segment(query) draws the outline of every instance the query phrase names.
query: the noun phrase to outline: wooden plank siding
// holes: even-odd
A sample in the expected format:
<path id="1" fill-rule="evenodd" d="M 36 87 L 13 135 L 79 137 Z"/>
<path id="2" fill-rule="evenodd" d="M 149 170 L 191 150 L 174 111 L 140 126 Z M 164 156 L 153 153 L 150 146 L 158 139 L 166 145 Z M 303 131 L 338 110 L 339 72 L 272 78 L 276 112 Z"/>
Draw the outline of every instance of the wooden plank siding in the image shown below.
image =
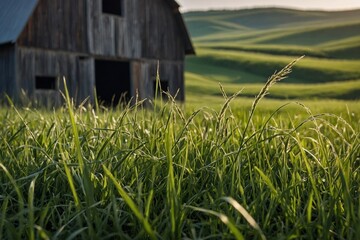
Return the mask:
<path id="1" fill-rule="evenodd" d="M 70 94 L 76 99 L 78 99 L 78 94 L 79 84 L 87 85 L 87 83 L 79 82 L 78 73 L 78 55 L 69 53 L 49 50 L 42 50 L 27 48 L 23 48 L 19 47 L 17 53 L 18 64 L 17 69 L 18 74 L 19 88 L 24 92 L 26 92 L 27 97 L 41 103 L 47 99 L 49 100 L 53 100 L 54 105 L 59 105 L 62 100 L 59 90 L 64 91 L 62 78 L 65 77 Z M 37 76 L 40 77 L 56 77 L 56 90 L 43 90 L 35 88 L 35 80 Z"/>
<path id="2" fill-rule="evenodd" d="M 177 100 L 184 101 L 185 99 L 184 91 L 183 70 L 183 62 L 179 61 L 160 61 L 159 70 L 160 80 L 168 82 L 169 89 L 162 89 L 166 91 L 169 90 L 170 94 L 174 96 L 180 89 L 179 93 L 177 96 Z M 154 82 L 156 78 L 156 70 L 157 72 L 158 61 L 154 60 L 145 60 L 147 61 L 137 62 L 133 68 L 140 72 L 137 76 L 134 81 L 137 85 L 139 89 L 139 94 L 140 99 L 152 99 L 154 96 Z"/>
<path id="3" fill-rule="evenodd" d="M 165 4 L 163 0 L 154 0 L 150 1 L 146 0 L 124 0 L 124 4 L 125 12 L 123 17 L 107 14 L 103 14 L 101 10 L 101 1 L 97 0 L 89 0 L 88 9 L 88 21 L 89 19 L 88 29 L 90 40 L 90 53 L 97 55 L 103 55 L 127 58 L 142 59 L 184 60 L 184 44 L 182 41 L 181 34 L 177 27 L 177 24 L 169 5 Z"/>
<path id="4" fill-rule="evenodd" d="M 87 57 L 79 57 L 81 58 L 77 58 L 77 85 L 75 90 L 77 98 L 77 102 L 80 103 L 84 101 L 84 100 L 88 98 L 90 102 L 94 102 L 95 98 L 94 99 L 95 83 L 95 63 L 93 58 Z"/>
<path id="5" fill-rule="evenodd" d="M 173 11 L 168 4 L 164 4 L 164 0 L 124 0 L 124 12 L 123 16 L 102 13 L 101 0 L 79 0 L 75 1 L 53 0 L 41 0 L 18 40 L 18 45 L 23 46 L 61 50 L 105 56 L 138 59 L 144 58 L 149 59 L 180 60 L 184 60 L 184 43 L 174 15 Z"/>
<path id="6" fill-rule="evenodd" d="M 142 55 L 148 58 L 156 59 L 177 60 L 184 60 L 184 44 L 181 40 L 182 38 L 179 30 L 172 10 L 169 5 L 165 4 L 160 0 L 156 0 L 152 1 L 142 0 L 142 1 L 146 6 L 146 18 L 147 20 L 143 26 L 143 31 L 147 31 L 146 42 L 145 40 L 146 45 L 141 49 L 143 50 Z M 139 17 L 141 18 L 141 14 Z"/>
<path id="7" fill-rule="evenodd" d="M 85 10 L 86 10 L 85 6 L 86 0 L 78 0 L 74 1 L 62 0 L 39 0 L 38 4 L 20 36 L 17 41 L 18 45 L 45 49 L 62 50 L 76 52 L 88 52 L 87 35 L 87 30 Z"/>

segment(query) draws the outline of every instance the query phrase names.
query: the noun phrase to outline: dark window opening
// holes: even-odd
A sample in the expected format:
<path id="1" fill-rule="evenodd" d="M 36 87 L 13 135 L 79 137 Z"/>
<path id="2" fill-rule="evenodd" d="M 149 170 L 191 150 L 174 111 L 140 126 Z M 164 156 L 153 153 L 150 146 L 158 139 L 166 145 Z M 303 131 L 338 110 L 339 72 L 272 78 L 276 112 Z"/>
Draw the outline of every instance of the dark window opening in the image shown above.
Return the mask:
<path id="1" fill-rule="evenodd" d="M 102 12 L 105 13 L 117 15 L 119 16 L 123 16 L 123 1 L 121 0 L 102 0 Z"/>
<path id="2" fill-rule="evenodd" d="M 88 60 L 90 58 L 87 56 L 79 56 L 79 58 L 78 56 L 79 60 Z"/>
<path id="3" fill-rule="evenodd" d="M 130 66 L 130 62 L 117 61 L 97 60 L 95 62 L 95 75 L 97 100 L 102 104 L 106 106 L 114 106 L 120 103 L 126 103 L 130 101 L 131 97 L 131 83 Z"/>
<path id="4" fill-rule="evenodd" d="M 155 99 L 156 97 L 156 93 L 163 99 L 167 99 L 167 97 L 166 93 L 163 92 L 169 92 L 169 88 L 168 81 L 164 80 L 160 80 L 160 81 L 158 84 L 155 79 L 153 82 L 154 96 Z M 158 89 L 156 92 L 156 87 L 158 87 Z"/>
<path id="5" fill-rule="evenodd" d="M 56 90 L 56 77 L 42 76 L 36 76 L 35 81 L 35 88 L 38 90 Z"/>

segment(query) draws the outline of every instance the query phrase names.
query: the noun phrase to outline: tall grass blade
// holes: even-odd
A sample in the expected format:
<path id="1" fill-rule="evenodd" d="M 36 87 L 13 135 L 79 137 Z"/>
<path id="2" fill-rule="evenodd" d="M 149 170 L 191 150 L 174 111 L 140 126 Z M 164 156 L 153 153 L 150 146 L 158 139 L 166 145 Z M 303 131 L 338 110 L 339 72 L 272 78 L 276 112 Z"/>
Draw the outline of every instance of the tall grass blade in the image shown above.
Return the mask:
<path id="1" fill-rule="evenodd" d="M 63 163 L 65 171 L 70 188 L 74 199 L 75 205 L 78 210 L 80 210 L 80 203 L 78 195 L 75 187 L 74 180 L 71 173 L 69 168 L 66 162 L 64 161 Z"/>
<path id="2" fill-rule="evenodd" d="M 269 92 L 269 89 L 276 83 L 288 77 L 288 76 L 292 71 L 293 66 L 305 56 L 301 56 L 291 62 L 278 72 L 276 72 L 269 78 L 256 97 L 252 105 L 250 112 L 250 118 L 252 117 L 257 106 L 260 100 L 266 96 Z"/>
<path id="3" fill-rule="evenodd" d="M 103 165 L 103 169 L 105 173 L 106 176 L 109 177 L 112 182 L 120 195 L 124 200 L 125 202 L 143 226 L 145 230 L 148 234 L 151 239 L 156 239 L 156 235 L 148 221 L 142 214 L 138 208 L 135 203 L 129 196 L 126 192 L 118 182 L 111 172 Z"/>
<path id="4" fill-rule="evenodd" d="M 73 109 L 73 105 L 67 88 L 66 80 L 64 77 L 63 81 L 64 81 L 65 94 L 67 106 L 74 138 L 76 157 L 78 161 L 84 186 L 86 201 L 89 207 L 95 203 L 94 196 L 94 192 L 93 185 L 91 182 L 90 171 L 88 167 L 83 160 L 81 146 L 79 138 L 79 133 L 77 127 L 75 116 Z"/>
<path id="5" fill-rule="evenodd" d="M 306 210 L 307 214 L 306 213 L 307 217 L 307 222 L 310 223 L 311 223 L 312 219 L 312 215 L 313 203 L 313 194 L 314 196 L 313 190 L 310 194 L 309 199 L 307 205 L 307 212 Z"/>
<path id="6" fill-rule="evenodd" d="M 0 162 L 0 167 L 5 173 L 5 174 L 9 180 L 14 189 L 16 193 L 18 198 L 19 208 L 18 210 L 19 214 L 19 225 L 18 227 L 19 229 L 20 230 L 15 233 L 18 238 L 22 238 L 21 237 L 23 230 L 23 223 L 25 222 L 24 215 L 24 199 L 19 187 L 16 182 L 15 180 L 5 166 L 1 163 Z"/>
<path id="7" fill-rule="evenodd" d="M 87 230 L 88 227 L 85 227 L 81 228 L 77 230 L 70 234 L 72 235 L 68 236 L 66 240 L 72 240 L 77 238 L 78 236 L 79 235 L 86 230 Z"/>
<path id="8" fill-rule="evenodd" d="M 66 80 L 65 78 L 63 79 L 65 91 L 65 99 L 67 104 L 68 112 L 70 119 L 72 129 L 74 137 L 75 148 L 76 152 L 76 156 L 79 163 L 80 168 L 83 172 L 85 166 L 84 165 L 83 156 L 82 158 L 81 148 L 77 126 L 73 109 L 73 104 L 71 103 L 71 99 L 69 94 L 66 82 Z"/>
<path id="9" fill-rule="evenodd" d="M 173 239 L 174 237 L 175 239 L 176 231 L 176 215 L 177 201 L 175 185 L 175 181 L 173 165 L 172 148 L 173 137 L 172 134 L 172 125 L 171 121 L 168 125 L 165 142 L 166 154 L 167 159 L 168 163 L 168 171 L 167 192 L 167 198 L 170 209 L 171 229 Z"/>
<path id="10" fill-rule="evenodd" d="M 29 224 L 28 222 L 29 228 L 29 238 L 30 240 L 34 240 L 35 238 L 35 230 L 34 225 L 35 227 L 34 208 L 34 196 L 35 184 L 36 178 L 32 180 L 29 189 L 28 194 L 29 218 L 28 216 Z"/>
<path id="11" fill-rule="evenodd" d="M 3 235 L 5 222 L 7 218 L 6 213 L 8 209 L 9 199 L 9 197 L 5 197 L 7 198 L 3 199 L 1 209 L 0 226 L 0 239 L 3 239 L 4 238 Z"/>
<path id="12" fill-rule="evenodd" d="M 266 238 L 262 231 L 260 227 L 254 219 L 243 206 L 240 205 L 237 201 L 230 197 L 224 197 L 223 199 L 234 207 L 245 219 L 250 225 L 252 227 L 256 230 L 257 230 L 262 240 L 266 240 Z"/>
<path id="13" fill-rule="evenodd" d="M 224 214 L 214 211 L 202 208 L 190 206 L 187 206 L 190 208 L 196 211 L 201 212 L 218 217 L 229 229 L 233 234 L 236 240 L 244 240 L 244 236 L 243 235 L 237 228 L 233 222 Z"/>
<path id="14" fill-rule="evenodd" d="M 258 94 L 253 102 L 247 122 L 242 134 L 242 139 L 237 154 L 236 159 L 238 158 L 243 147 L 243 145 L 245 141 L 245 137 L 251 122 L 256 109 L 261 99 L 262 99 L 269 93 L 269 89 L 276 83 L 286 78 L 292 71 L 293 66 L 305 56 L 302 56 L 294 60 L 283 68 L 283 69 L 278 72 L 273 74 L 267 81 Z"/>
<path id="15" fill-rule="evenodd" d="M 254 168 L 259 174 L 262 179 L 269 188 L 274 195 L 277 195 L 278 193 L 276 189 L 268 176 L 266 176 L 266 174 L 257 167 L 254 167 Z"/>

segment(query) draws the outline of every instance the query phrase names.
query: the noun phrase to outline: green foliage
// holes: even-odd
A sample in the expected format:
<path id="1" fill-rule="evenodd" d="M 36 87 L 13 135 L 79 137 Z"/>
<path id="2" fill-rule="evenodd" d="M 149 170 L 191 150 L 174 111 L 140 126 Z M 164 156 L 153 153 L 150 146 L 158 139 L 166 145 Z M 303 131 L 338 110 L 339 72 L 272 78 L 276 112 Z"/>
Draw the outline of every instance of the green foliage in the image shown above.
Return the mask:
<path id="1" fill-rule="evenodd" d="M 157 101 L 154 110 L 143 109 L 140 104 L 122 109 L 106 109 L 102 107 L 95 111 L 91 106 L 74 108 L 68 96 L 65 107 L 53 112 L 11 108 L 0 110 L 0 238 L 5 239 L 178 239 L 182 238 L 189 239 L 283 239 L 294 238 L 321 239 L 338 238 L 359 239 L 360 209 L 359 191 L 360 187 L 359 163 L 360 144 L 359 137 L 360 115 L 359 108 L 350 108 L 341 116 L 328 113 L 312 113 L 304 104 L 283 105 L 274 110 L 262 110 L 260 101 L 270 90 L 270 86 L 286 77 L 295 61 L 270 78 L 252 103 L 242 110 L 232 106 L 244 103 L 240 91 L 230 95 L 221 87 L 223 98 L 220 108 L 204 108 L 186 111 L 169 96 L 169 102 Z"/>

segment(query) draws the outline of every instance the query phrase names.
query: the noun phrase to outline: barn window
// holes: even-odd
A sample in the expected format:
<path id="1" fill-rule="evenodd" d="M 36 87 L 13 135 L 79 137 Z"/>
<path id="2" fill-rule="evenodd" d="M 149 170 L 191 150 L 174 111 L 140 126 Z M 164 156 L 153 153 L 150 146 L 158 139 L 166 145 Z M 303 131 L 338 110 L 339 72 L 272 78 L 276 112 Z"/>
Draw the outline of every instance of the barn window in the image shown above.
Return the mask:
<path id="1" fill-rule="evenodd" d="M 35 88 L 38 90 L 56 90 L 56 85 L 57 79 L 56 77 L 48 76 L 36 76 L 35 81 Z"/>
<path id="2" fill-rule="evenodd" d="M 102 12 L 104 13 L 116 15 L 121 16 L 123 16 L 123 0 L 102 0 Z"/>
<path id="3" fill-rule="evenodd" d="M 168 82 L 167 80 L 162 80 L 158 83 L 160 83 L 160 87 L 159 85 L 158 88 L 157 93 L 156 90 L 157 85 L 156 80 L 153 81 L 154 97 L 156 97 L 156 93 L 163 99 L 166 99 L 167 97 L 167 95 L 163 92 L 167 92 L 169 91 L 169 87 Z"/>

